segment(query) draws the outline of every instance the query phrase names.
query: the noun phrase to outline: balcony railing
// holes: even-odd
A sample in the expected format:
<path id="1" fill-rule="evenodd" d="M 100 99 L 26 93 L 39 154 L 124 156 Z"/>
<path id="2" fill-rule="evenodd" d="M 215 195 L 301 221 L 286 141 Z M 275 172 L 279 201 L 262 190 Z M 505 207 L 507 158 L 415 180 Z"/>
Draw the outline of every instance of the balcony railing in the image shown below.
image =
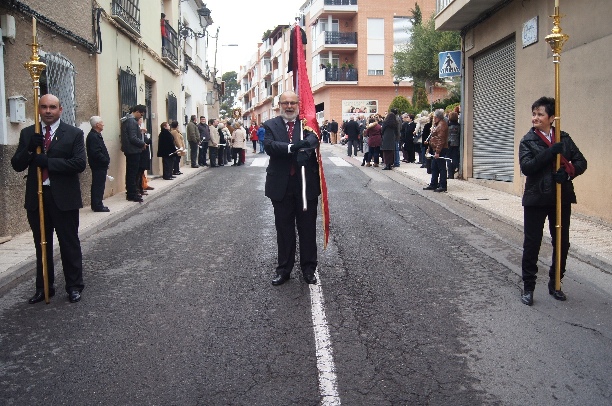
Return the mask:
<path id="1" fill-rule="evenodd" d="M 357 5 L 357 0 L 324 0 L 324 5 Z"/>
<path id="2" fill-rule="evenodd" d="M 112 0 L 111 8 L 113 17 L 122 25 L 126 28 L 140 35 L 140 17 L 139 0 Z"/>
<path id="3" fill-rule="evenodd" d="M 325 81 L 358 81 L 358 72 L 356 68 L 335 68 L 334 67 L 325 69 Z"/>
<path id="4" fill-rule="evenodd" d="M 357 32 L 345 32 L 329 31 L 325 31 L 325 44 L 357 44 Z"/>
<path id="5" fill-rule="evenodd" d="M 436 3 L 436 14 L 440 13 L 443 10 L 452 2 L 455 0 L 437 0 Z"/>
<path id="6" fill-rule="evenodd" d="M 166 20 L 165 27 L 166 37 L 162 37 L 162 57 L 167 59 L 173 63 L 178 67 L 179 38 L 178 34 Z"/>

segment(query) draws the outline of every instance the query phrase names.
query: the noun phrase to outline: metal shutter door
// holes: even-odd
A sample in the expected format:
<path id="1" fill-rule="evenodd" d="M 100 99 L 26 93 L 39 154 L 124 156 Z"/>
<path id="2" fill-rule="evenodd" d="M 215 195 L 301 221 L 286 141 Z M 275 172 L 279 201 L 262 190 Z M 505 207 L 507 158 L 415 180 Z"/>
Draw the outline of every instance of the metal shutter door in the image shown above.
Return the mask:
<path id="1" fill-rule="evenodd" d="M 473 137 L 473 174 L 474 178 L 508 181 L 513 181 L 514 168 L 515 92 L 515 49 L 516 43 L 514 39 L 503 44 L 474 59 L 473 98 L 474 102 Z"/>

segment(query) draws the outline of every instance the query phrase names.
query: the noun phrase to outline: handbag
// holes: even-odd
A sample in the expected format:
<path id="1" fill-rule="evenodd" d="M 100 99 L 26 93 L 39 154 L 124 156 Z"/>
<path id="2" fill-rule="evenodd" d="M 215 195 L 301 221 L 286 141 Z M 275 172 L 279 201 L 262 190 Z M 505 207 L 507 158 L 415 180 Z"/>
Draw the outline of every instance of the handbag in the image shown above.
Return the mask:
<path id="1" fill-rule="evenodd" d="M 413 136 L 413 143 L 418 143 L 421 137 L 419 134 L 417 134 Z"/>

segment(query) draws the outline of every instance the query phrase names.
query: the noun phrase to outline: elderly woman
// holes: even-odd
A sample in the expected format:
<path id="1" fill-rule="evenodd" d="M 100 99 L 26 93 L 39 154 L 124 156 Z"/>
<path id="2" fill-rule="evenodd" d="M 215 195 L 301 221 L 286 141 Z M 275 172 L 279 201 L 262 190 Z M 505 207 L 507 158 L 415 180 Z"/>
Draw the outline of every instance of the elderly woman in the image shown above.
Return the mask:
<path id="1" fill-rule="evenodd" d="M 184 141 L 182 135 L 178 129 L 179 124 L 177 121 L 173 121 L 170 125 L 171 130 L 170 131 L 173 136 L 176 150 L 176 153 L 174 157 L 173 175 L 182 175 L 182 172 L 180 172 L 180 165 L 181 157 L 186 154 Z"/>
<path id="2" fill-rule="evenodd" d="M 170 131 L 170 125 L 166 122 L 161 123 L 161 130 L 159 135 L 158 144 L 157 156 L 162 158 L 163 178 L 165 180 L 169 180 L 174 179 L 173 173 L 174 155 L 176 151 L 174 143 L 174 138 Z"/>
<path id="3" fill-rule="evenodd" d="M 231 136 L 232 150 L 232 158 L 233 162 L 232 166 L 241 166 L 241 154 L 245 144 L 246 137 L 246 133 L 242 125 L 242 121 L 238 120 L 234 123 L 234 130 Z"/>
<path id="4" fill-rule="evenodd" d="M 433 190 L 436 192 L 443 192 L 447 191 L 447 179 L 446 156 L 448 152 L 448 125 L 444 119 L 444 109 L 439 109 L 434 112 L 433 123 L 429 140 L 429 145 L 434 155 L 432 163 L 431 179 L 430 184 L 423 190 Z"/>
<path id="5" fill-rule="evenodd" d="M 396 144 L 399 140 L 400 133 L 399 132 L 399 125 L 396 114 L 393 112 L 389 112 L 383 122 L 381 130 L 382 134 L 382 143 L 381 148 L 383 155 L 383 160 L 385 164 L 384 170 L 391 170 L 394 164 L 394 159 L 396 147 Z"/>
<path id="6" fill-rule="evenodd" d="M 223 167 L 227 163 L 226 150 L 229 146 L 227 144 L 229 143 L 231 135 L 228 129 L 226 128 L 226 124 L 221 122 L 217 127 L 219 135 L 218 152 L 218 165 Z"/>

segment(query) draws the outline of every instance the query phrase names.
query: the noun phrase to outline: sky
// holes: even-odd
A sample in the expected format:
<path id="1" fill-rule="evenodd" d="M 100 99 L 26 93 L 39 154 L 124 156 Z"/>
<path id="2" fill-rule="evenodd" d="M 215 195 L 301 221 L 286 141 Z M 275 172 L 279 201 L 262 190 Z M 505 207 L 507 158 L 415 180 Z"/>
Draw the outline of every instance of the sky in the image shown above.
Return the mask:
<path id="1" fill-rule="evenodd" d="M 215 35 L 218 26 L 219 28 L 217 63 L 217 67 L 220 73 L 231 71 L 240 72 L 240 65 L 245 65 L 257 49 L 257 45 L 261 40 L 264 32 L 273 29 L 279 25 L 292 24 L 301 7 L 306 0 L 208 0 L 204 0 L 207 8 L 211 9 L 211 16 L 214 22 L 207 30 L 209 34 Z M 210 38 L 208 43 L 209 51 L 209 66 L 214 66 L 215 38 Z M 239 46 L 226 46 L 233 43 Z"/>

